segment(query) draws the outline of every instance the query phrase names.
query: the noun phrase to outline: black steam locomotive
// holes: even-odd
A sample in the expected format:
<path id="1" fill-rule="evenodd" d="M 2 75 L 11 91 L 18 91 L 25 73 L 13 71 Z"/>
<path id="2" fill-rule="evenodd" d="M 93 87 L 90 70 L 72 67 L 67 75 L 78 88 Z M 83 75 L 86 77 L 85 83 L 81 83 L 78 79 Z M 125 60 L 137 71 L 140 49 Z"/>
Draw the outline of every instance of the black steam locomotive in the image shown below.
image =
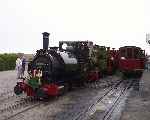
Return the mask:
<path id="1" fill-rule="evenodd" d="M 94 58 L 98 58 L 96 53 L 93 44 L 93 42 L 89 41 L 60 41 L 59 43 L 59 47 L 50 47 L 50 49 L 48 49 L 49 41 L 49 33 L 45 32 L 43 34 L 43 49 L 37 50 L 36 54 L 31 62 L 29 63 L 28 68 L 29 78 L 20 82 L 18 82 L 14 89 L 14 90 L 16 94 L 20 94 L 23 92 L 27 93 L 28 96 L 36 96 L 42 98 L 44 98 L 50 96 L 54 96 L 60 94 L 65 91 L 72 88 L 72 86 L 77 85 L 83 85 L 84 82 L 89 81 L 94 81 L 99 79 L 100 75 L 100 71 L 98 67 L 99 59 L 92 59 Z"/>

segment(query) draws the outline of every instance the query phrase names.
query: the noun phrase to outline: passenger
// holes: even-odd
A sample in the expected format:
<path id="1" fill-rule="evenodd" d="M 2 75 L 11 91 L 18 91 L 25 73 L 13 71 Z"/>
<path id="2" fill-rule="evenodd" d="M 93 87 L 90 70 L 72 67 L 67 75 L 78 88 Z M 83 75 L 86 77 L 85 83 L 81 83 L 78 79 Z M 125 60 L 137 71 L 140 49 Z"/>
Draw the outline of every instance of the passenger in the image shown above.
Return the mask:
<path id="1" fill-rule="evenodd" d="M 19 56 L 16 61 L 16 68 L 15 68 L 17 71 L 17 79 L 23 78 L 22 77 L 22 62 Z"/>
<path id="2" fill-rule="evenodd" d="M 148 69 L 148 63 L 146 63 L 145 65 L 145 69 L 148 73 L 149 70 Z"/>
<path id="3" fill-rule="evenodd" d="M 147 70 L 150 71 L 150 61 L 147 65 Z"/>
<path id="4" fill-rule="evenodd" d="M 21 60 L 22 62 L 22 74 L 21 72 L 22 76 L 24 76 L 25 68 L 26 64 L 26 60 L 24 56 L 23 56 Z"/>

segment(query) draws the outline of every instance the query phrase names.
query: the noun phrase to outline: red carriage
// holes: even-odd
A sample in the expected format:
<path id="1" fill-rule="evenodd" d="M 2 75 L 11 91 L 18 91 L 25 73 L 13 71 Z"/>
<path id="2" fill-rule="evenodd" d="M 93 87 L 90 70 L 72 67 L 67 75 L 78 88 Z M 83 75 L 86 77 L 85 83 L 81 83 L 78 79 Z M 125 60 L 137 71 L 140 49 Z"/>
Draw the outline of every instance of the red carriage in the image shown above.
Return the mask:
<path id="1" fill-rule="evenodd" d="M 123 46 L 125 47 L 120 47 L 119 50 L 119 57 L 118 61 L 119 59 L 118 64 L 120 66 L 118 66 L 121 71 L 122 72 L 124 76 L 129 77 L 127 76 L 137 77 L 141 77 L 144 69 L 145 61 L 145 51 L 140 48 L 141 47 L 131 46 Z"/>

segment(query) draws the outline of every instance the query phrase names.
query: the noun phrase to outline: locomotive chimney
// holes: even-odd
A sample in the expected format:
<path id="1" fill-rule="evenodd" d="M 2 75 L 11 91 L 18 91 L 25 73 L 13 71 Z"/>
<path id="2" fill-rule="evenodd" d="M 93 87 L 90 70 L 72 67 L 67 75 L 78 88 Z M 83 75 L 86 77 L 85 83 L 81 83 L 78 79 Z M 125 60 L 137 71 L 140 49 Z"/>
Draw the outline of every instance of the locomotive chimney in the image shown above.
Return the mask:
<path id="1" fill-rule="evenodd" d="M 110 49 L 110 47 L 107 47 L 107 51 L 111 50 Z"/>
<path id="2" fill-rule="evenodd" d="M 49 36 L 50 34 L 46 32 L 42 33 L 43 35 L 43 49 L 48 50 L 49 42 Z"/>

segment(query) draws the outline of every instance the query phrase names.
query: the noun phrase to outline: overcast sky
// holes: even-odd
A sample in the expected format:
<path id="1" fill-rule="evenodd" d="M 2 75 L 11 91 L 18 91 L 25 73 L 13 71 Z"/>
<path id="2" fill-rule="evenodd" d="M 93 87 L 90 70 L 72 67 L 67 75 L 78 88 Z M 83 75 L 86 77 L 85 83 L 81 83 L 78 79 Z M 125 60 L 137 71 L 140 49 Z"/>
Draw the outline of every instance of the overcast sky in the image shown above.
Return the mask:
<path id="1" fill-rule="evenodd" d="M 121 46 L 130 45 L 134 45 L 139 46 L 146 50 L 150 55 L 150 47 L 146 42 L 146 33 L 150 33 L 150 0 L 0 0 L 0 53 L 9 52 L 16 52 L 35 53 L 36 49 L 42 48 L 42 35 L 41 33 L 46 31 L 51 33 L 50 38 L 50 45 L 58 46 L 58 41 L 63 40 L 92 40 L 95 44 L 104 45 L 117 48 Z"/>

